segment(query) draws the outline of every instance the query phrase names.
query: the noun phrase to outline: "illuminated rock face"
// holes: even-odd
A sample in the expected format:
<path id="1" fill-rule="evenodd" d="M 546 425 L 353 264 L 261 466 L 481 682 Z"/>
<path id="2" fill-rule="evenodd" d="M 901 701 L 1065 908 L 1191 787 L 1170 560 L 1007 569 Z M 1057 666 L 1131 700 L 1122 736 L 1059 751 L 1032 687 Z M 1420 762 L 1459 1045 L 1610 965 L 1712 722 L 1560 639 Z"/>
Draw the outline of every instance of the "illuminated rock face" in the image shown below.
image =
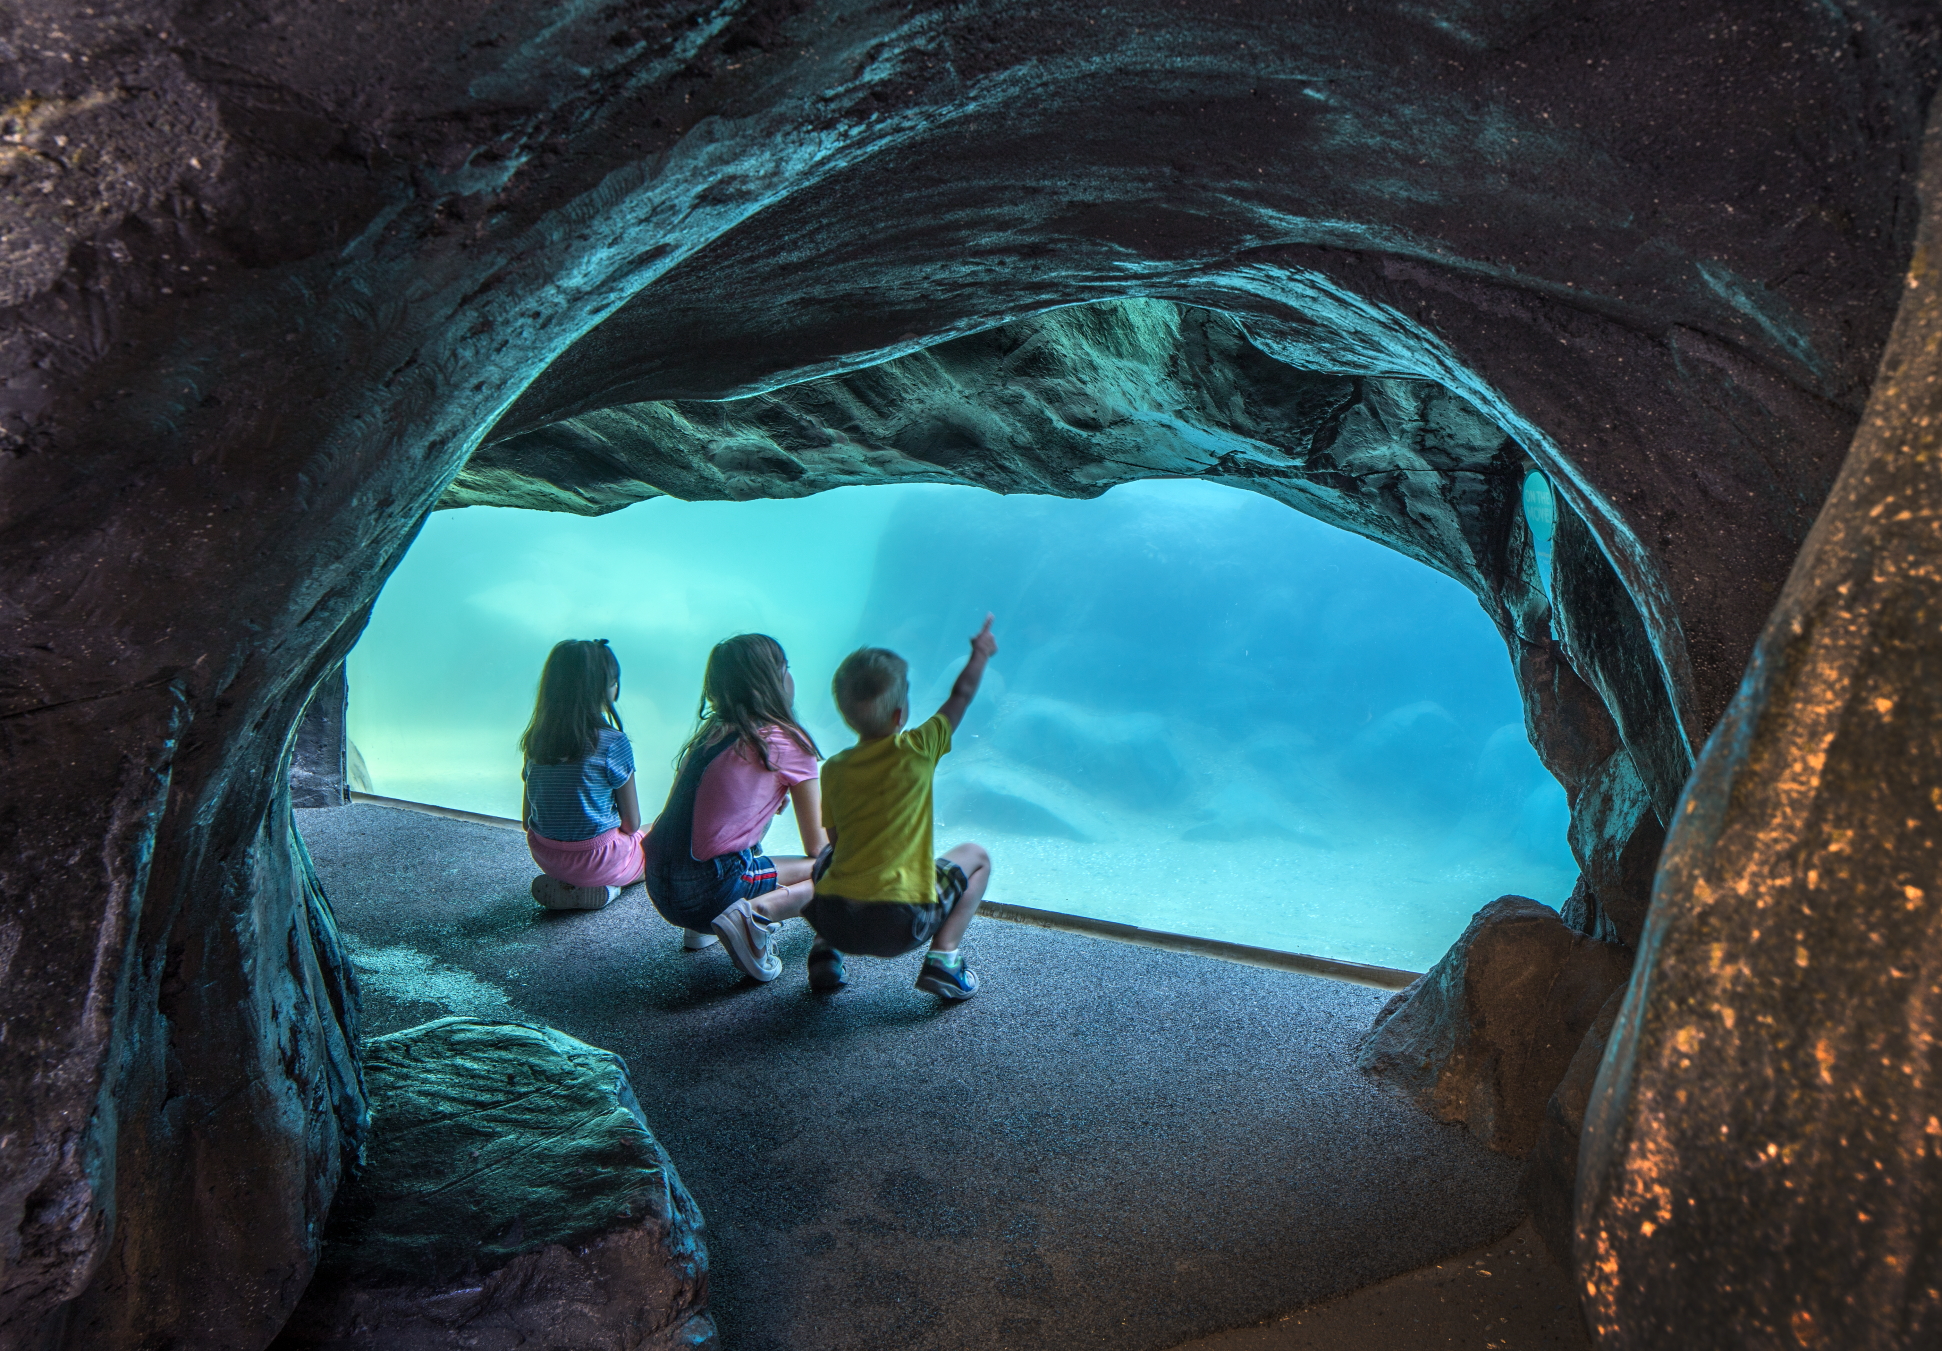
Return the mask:
<path id="1" fill-rule="evenodd" d="M 1639 963 L 1586 1115 L 1575 1238 L 1588 1318 L 1603 1345 L 1625 1348 L 1718 1345 L 1884 1348 L 1933 1344 L 1942 1334 L 1942 1253 L 1934 1223 L 1942 1197 L 1942 1097 L 1935 1026 L 1942 885 L 1942 411 L 1942 116 L 1932 120 L 1922 179 L 1927 208 L 1904 303 L 1855 446 L 1752 657 L 1746 681 L 1712 739 L 1669 837 Z"/>
<path id="2" fill-rule="evenodd" d="M 1112 473 L 1232 473 L 1438 561 L 1507 622 L 1539 747 L 1572 793 L 1593 792 L 1620 745 L 1659 817 L 1730 695 L 1851 437 L 1889 330 L 1917 216 L 1909 174 L 1938 63 L 1931 5 L 1528 3 L 1474 12 L 1413 7 L 934 5 L 557 6 L 132 4 L 98 12 L 28 0 L 0 48 L 10 210 L 0 246 L 0 554 L 7 770 L 0 904 L 0 1345 L 261 1347 L 303 1289 L 359 1099 L 344 1069 L 355 1013 L 291 845 L 279 780 L 290 729 L 417 527 L 482 439 L 492 447 L 461 488 L 610 501 L 667 457 L 601 427 L 644 426 L 641 405 L 735 398 L 813 379 L 690 468 L 762 492 L 876 464 L 867 448 L 809 455 L 783 422 L 872 387 L 930 412 L 859 411 L 859 445 L 884 432 L 884 471 L 1093 491 Z M 1103 382 L 1156 400 L 1100 407 L 1090 390 L 1134 306 L 1097 311 L 1101 337 L 1049 343 L 1047 382 L 1008 404 L 1054 307 L 1133 298 L 1185 337 L 1144 342 Z M 1541 588 L 1513 508 L 1526 456 L 1561 499 L 1552 591 Z M 1133 471 L 1104 465 L 1120 407 L 1185 423 Z M 1372 477 L 1343 476 L 1327 412 L 1385 422 Z M 1829 944 L 1826 987 L 1881 997 L 1877 954 Z M 1851 545 L 1856 578 L 1918 546 L 1886 523 Z M 1935 771 L 1913 766 L 1909 783 L 1843 782 L 1839 802 L 1901 806 Z M 1640 1014 L 1621 1022 L 1618 1060 L 1651 1053 L 1678 1029 Z M 1056 451 L 993 451 L 987 430 L 1059 423 Z M 1718 773 L 1700 782 L 1698 820 L 1738 823 Z M 1736 728 L 1794 688 L 1760 667 Z M 1597 898 L 1620 933 L 1644 919 L 1636 897 Z M 1652 956 L 1692 950 L 1659 907 Z M 987 378 L 957 405 L 942 385 L 953 369 Z M 1651 1310 L 1614 1304 L 1599 1317 L 1629 1327 Z"/>

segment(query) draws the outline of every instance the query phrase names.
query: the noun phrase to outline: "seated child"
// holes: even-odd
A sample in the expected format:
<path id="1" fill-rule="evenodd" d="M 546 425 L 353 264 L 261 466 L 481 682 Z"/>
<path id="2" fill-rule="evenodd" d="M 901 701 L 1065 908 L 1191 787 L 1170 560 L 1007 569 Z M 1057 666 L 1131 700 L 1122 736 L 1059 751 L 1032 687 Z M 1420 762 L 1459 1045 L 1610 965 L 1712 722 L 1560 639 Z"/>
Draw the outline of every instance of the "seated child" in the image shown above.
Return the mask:
<path id="1" fill-rule="evenodd" d="M 795 686 L 782 647 L 767 635 L 743 634 L 723 641 L 712 649 L 705 669 L 698 727 L 679 757 L 675 782 L 648 838 L 646 884 L 651 901 L 666 920 L 689 931 L 687 947 L 708 946 L 718 934 L 738 967 L 753 980 L 772 981 L 782 969 L 772 947 L 782 921 L 799 914 L 813 895 L 812 860 L 824 845 L 817 774 L 818 747 L 793 713 Z M 770 858 L 756 852 L 770 821 L 781 812 L 785 798 L 793 802 L 806 855 Z"/>
<path id="2" fill-rule="evenodd" d="M 522 816 L 532 857 L 542 871 L 529 887 L 536 902 L 553 909 L 599 909 L 643 875 L 643 845 L 632 749 L 615 708 L 620 678 L 618 662 L 604 640 L 563 640 L 551 650 L 542 670 L 533 717 L 519 741 L 523 756 Z"/>
<path id="3" fill-rule="evenodd" d="M 809 955 L 810 988 L 830 991 L 846 983 L 842 953 L 894 958 L 931 943 L 915 986 L 946 999 L 967 999 L 979 989 L 979 977 L 961 960 L 960 943 L 988 885 L 992 863 L 984 847 L 965 842 L 932 859 L 933 774 L 997 650 L 990 614 L 971 643 L 971 655 L 939 712 L 915 729 L 903 731 L 908 715 L 907 662 L 883 648 L 863 648 L 846 657 L 834 675 L 833 690 L 838 710 L 860 738 L 856 746 L 833 755 L 825 764 L 823 815 L 831 847 L 818 864 L 815 896 L 802 913 L 819 936 Z"/>

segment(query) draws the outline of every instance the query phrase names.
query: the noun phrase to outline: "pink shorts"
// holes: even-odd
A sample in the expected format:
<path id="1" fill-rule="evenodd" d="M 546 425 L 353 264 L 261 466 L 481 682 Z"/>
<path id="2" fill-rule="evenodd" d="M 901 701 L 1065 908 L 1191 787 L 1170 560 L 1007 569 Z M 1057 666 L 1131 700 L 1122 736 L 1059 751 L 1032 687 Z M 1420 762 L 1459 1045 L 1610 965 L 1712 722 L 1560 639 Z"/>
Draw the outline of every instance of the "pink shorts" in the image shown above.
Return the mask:
<path id="1" fill-rule="evenodd" d="M 617 827 L 585 840 L 562 842 L 548 839 L 528 830 L 527 835 L 531 856 L 546 876 L 573 886 L 625 886 L 642 879 L 645 869 L 643 846 L 647 837 L 646 828 L 627 834 Z"/>

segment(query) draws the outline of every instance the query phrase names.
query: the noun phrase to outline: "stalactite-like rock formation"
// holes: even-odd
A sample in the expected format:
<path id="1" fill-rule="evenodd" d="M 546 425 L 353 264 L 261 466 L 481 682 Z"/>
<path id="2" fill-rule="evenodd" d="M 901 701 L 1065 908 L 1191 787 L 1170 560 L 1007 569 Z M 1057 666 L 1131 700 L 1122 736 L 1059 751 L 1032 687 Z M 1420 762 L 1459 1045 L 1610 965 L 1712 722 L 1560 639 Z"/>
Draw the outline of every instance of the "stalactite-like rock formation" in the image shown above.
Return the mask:
<path id="1" fill-rule="evenodd" d="M 308 1280 L 320 1223 L 359 1120 L 352 1000 L 290 839 L 280 768 L 300 708 L 349 646 L 378 587 L 443 494 L 527 493 L 582 510 L 652 489 L 793 491 L 864 470 L 1090 493 L 1117 474 L 1108 447 L 1239 478 L 1471 577 L 1513 641 L 1537 744 L 1577 800 L 1602 803 L 1592 887 L 1623 888 L 1705 736 L 1727 702 L 1857 422 L 1893 316 L 1917 215 L 1910 173 L 1939 62 L 1929 4 L 1530 3 L 1436 14 L 1421 6 L 787 3 L 555 5 L 70 3 L 24 0 L 0 35 L 0 151 L 9 202 L 0 248 L 0 729 L 10 787 L 0 807 L 0 1347 L 263 1346 Z M 1528 461 L 1562 500 L 1559 586 L 1536 585 L 1509 486 Z M 1583 922 L 1627 938 L 1646 922 L 1637 896 L 1587 896 Z M 1165 340 L 1115 357 L 1108 330 L 1146 315 Z M 1092 382 L 1142 396 L 1098 407 Z M 1160 418 L 1142 441 L 1119 418 Z M 678 420 L 693 439 L 648 442 Z M 1045 447 L 999 446 L 1006 427 Z"/>

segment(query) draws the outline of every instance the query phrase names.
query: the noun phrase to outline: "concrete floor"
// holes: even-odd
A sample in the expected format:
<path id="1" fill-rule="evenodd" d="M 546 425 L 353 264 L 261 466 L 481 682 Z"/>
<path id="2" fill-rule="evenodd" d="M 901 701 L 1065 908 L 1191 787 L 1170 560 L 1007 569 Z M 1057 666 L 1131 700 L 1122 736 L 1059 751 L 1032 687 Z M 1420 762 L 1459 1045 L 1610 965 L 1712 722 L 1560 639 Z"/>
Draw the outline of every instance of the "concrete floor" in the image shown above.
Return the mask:
<path id="1" fill-rule="evenodd" d="M 966 946 L 987 987 L 971 1002 L 949 1007 L 911 988 L 917 962 L 852 961 L 853 986 L 830 997 L 808 993 L 801 968 L 811 935 L 799 921 L 785 931 L 785 975 L 768 987 L 744 981 L 719 948 L 688 955 L 636 886 L 604 911 L 563 915 L 537 910 L 525 891 L 533 872 L 518 832 L 373 805 L 297 813 L 359 967 L 368 1035 L 450 1013 L 545 1022 L 626 1057 L 643 1107 L 708 1218 L 713 1306 L 727 1351 L 1162 1350 L 1235 1328 L 1219 1351 L 1295 1348 L 1570 1347 L 1583 1341 L 1540 1340 L 1569 1293 L 1518 1226 L 1517 1164 L 1422 1116 L 1352 1070 L 1352 1046 L 1386 996 L 1379 990 L 1002 922 L 978 920 Z M 1524 1252 L 1517 1325 L 1499 1292 L 1500 1239 Z M 1307 1307 L 1413 1270 L 1416 1274 L 1321 1308 Z M 1468 1265 L 1451 1281 L 1434 1264 L 1459 1253 Z M 1286 1340 L 1332 1326 L 1331 1340 Z"/>
<path id="2" fill-rule="evenodd" d="M 1590 1345 L 1568 1277 L 1550 1258 L 1528 1220 L 1503 1239 L 1256 1326 L 1224 1332 L 1183 1344 L 1173 1351 L 1446 1351 L 1589 1351 Z"/>

